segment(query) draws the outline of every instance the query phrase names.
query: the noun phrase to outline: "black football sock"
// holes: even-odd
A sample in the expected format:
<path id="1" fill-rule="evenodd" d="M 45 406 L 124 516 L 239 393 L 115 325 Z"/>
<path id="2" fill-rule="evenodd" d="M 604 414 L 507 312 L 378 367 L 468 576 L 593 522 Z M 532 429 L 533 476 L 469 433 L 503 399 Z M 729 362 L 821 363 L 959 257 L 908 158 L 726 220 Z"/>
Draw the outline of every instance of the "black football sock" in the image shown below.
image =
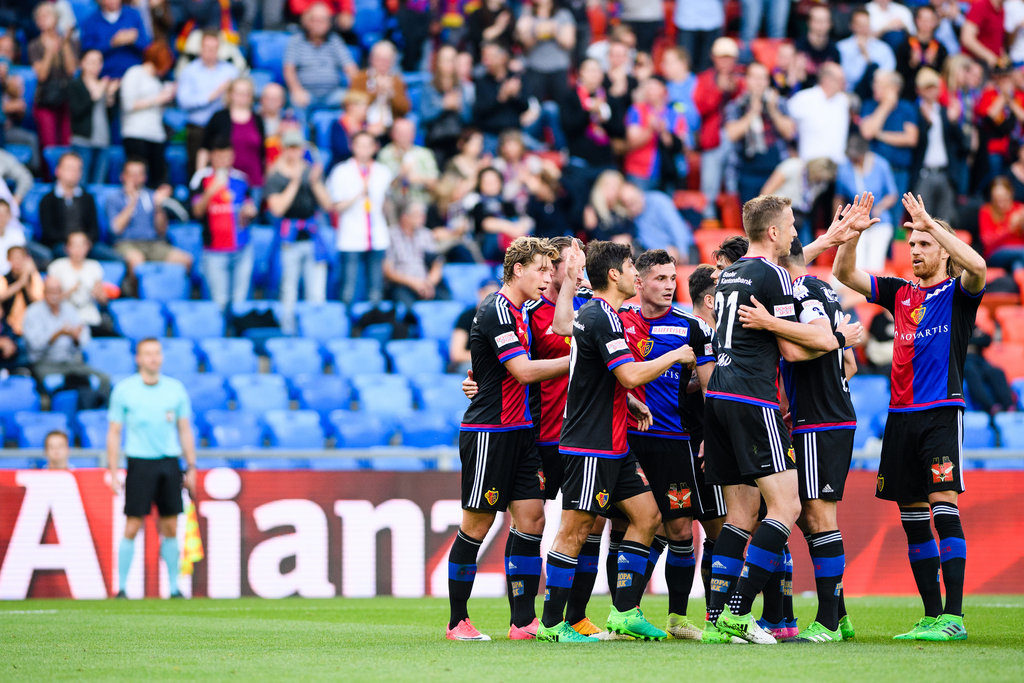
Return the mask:
<path id="1" fill-rule="evenodd" d="M 541 622 L 547 628 L 556 626 L 564 620 L 565 607 L 568 600 L 577 564 L 577 559 L 551 550 L 547 556 L 547 580 L 545 592 L 545 600 Z"/>
<path id="2" fill-rule="evenodd" d="M 513 589 L 512 585 L 511 572 L 509 568 L 509 559 L 512 553 L 513 540 L 514 536 L 513 532 L 513 528 L 510 527 L 504 548 L 504 559 L 506 586 L 506 595 L 509 606 L 509 621 L 510 627 L 513 623 L 513 616 L 515 611 L 513 601 Z"/>
<path id="3" fill-rule="evenodd" d="M 620 545 L 617 561 L 618 566 L 615 597 L 613 602 L 615 609 L 621 612 L 636 608 L 640 604 L 641 593 L 646 585 L 644 578 L 650 552 L 649 546 L 633 541 L 623 540 Z"/>
<path id="4" fill-rule="evenodd" d="M 668 544 L 668 555 L 666 556 L 665 575 L 669 596 L 669 613 L 686 616 L 687 612 L 689 594 L 692 587 L 696 566 L 694 551 L 693 538 L 681 541 L 673 541 Z"/>
<path id="5" fill-rule="evenodd" d="M 930 511 L 926 508 L 918 507 L 900 508 L 900 519 L 908 539 L 908 555 L 912 571 L 923 603 L 926 616 L 937 617 L 942 613 L 942 600 L 939 580 L 940 566 L 939 551 L 932 534 L 930 522 Z"/>
<path id="6" fill-rule="evenodd" d="M 946 594 L 943 612 L 947 614 L 962 615 L 964 583 L 966 559 L 966 545 L 958 508 L 955 504 L 942 502 L 931 505 L 935 529 L 939 537 L 939 552 L 943 582 Z"/>
<path id="7" fill-rule="evenodd" d="M 571 624 L 575 624 L 586 618 L 586 609 L 592 594 L 597 575 L 601 538 L 600 534 L 587 535 L 587 539 L 581 549 L 574 579 L 571 587 L 566 610 L 566 620 Z"/>
<path id="8" fill-rule="evenodd" d="M 730 524 L 724 524 L 714 546 L 712 557 L 712 572 L 710 580 L 710 598 L 707 619 L 715 623 L 722 612 L 741 572 L 743 565 L 744 550 L 750 537 L 750 533 Z"/>
<path id="9" fill-rule="evenodd" d="M 842 591 L 842 583 L 845 566 L 845 557 L 841 533 L 837 529 L 808 535 L 807 540 L 814 571 L 818 605 L 815 620 L 831 631 L 838 629 L 839 613 L 839 604 Z"/>
<path id="10" fill-rule="evenodd" d="M 667 538 L 660 536 L 655 536 L 650 547 L 650 553 L 648 559 L 648 563 L 643 576 L 643 586 L 639 593 L 641 599 L 652 576 L 655 568 L 661 556 L 668 544 Z"/>
<path id="11" fill-rule="evenodd" d="M 710 585 L 712 573 L 713 553 L 716 539 L 706 537 L 703 543 L 700 573 L 705 595 L 705 611 L 707 612 L 710 606 L 711 590 Z"/>
<path id="12" fill-rule="evenodd" d="M 609 538 L 609 545 L 607 555 L 605 559 L 606 567 L 606 576 L 610 595 L 613 601 L 616 591 L 616 582 L 618 570 L 618 553 L 620 546 L 625 534 L 625 530 L 619 531 L 611 528 Z"/>
<path id="13" fill-rule="evenodd" d="M 729 607 L 733 614 L 740 615 L 749 614 L 755 596 L 764 588 L 772 574 L 784 566 L 782 552 L 790 531 L 782 522 L 766 517 L 752 536 L 740 577 L 736 583 L 736 587 L 729 599 Z"/>
<path id="14" fill-rule="evenodd" d="M 448 572 L 449 578 L 449 591 L 450 613 L 449 628 L 453 628 L 464 619 L 468 618 L 467 604 L 471 594 L 477 570 L 477 556 L 482 540 L 474 539 L 460 529 L 450 552 Z"/>
<path id="15" fill-rule="evenodd" d="M 783 551 L 784 573 L 784 579 L 782 585 L 782 591 L 783 615 L 788 624 L 796 621 L 793 605 L 793 559 L 787 542 Z"/>
<path id="16" fill-rule="evenodd" d="M 541 536 L 521 532 L 513 528 L 510 534 L 513 538 L 510 558 L 506 564 L 506 571 L 511 588 L 512 624 L 521 627 L 529 625 L 536 617 L 535 600 L 539 587 L 541 568 L 540 546 Z"/>
<path id="17" fill-rule="evenodd" d="M 847 611 L 845 603 L 845 592 L 842 586 L 840 588 L 840 592 L 837 603 L 837 608 L 838 616 L 840 620 L 847 615 Z"/>

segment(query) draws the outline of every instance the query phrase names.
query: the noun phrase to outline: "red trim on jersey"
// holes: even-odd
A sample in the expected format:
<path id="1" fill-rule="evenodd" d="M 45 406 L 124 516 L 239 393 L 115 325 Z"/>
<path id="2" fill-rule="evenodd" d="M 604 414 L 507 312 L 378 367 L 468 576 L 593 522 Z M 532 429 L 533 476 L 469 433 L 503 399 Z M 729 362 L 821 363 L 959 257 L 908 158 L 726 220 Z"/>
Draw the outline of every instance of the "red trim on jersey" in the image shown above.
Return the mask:
<path id="1" fill-rule="evenodd" d="M 780 404 L 776 402 L 764 401 L 764 400 L 742 395 L 713 391 L 709 391 L 705 393 L 707 397 L 742 402 L 765 407 L 780 408 Z"/>
<path id="2" fill-rule="evenodd" d="M 617 367 L 626 363 L 634 362 L 634 359 L 630 356 L 622 356 L 612 360 L 607 363 L 608 369 L 612 370 Z"/>
<path id="3" fill-rule="evenodd" d="M 796 434 L 817 431 L 821 431 L 847 429 L 855 429 L 857 425 L 856 421 L 850 422 L 825 423 L 805 425 L 793 429 L 791 433 Z"/>
<path id="4" fill-rule="evenodd" d="M 503 425 L 476 424 L 464 423 L 460 423 L 460 430 L 465 431 L 508 431 L 529 428 L 533 426 L 532 422 L 521 422 Z"/>
<path id="5" fill-rule="evenodd" d="M 624 455 L 628 452 L 628 446 L 624 451 L 612 450 L 602 450 L 567 447 L 561 446 L 558 452 L 573 455 L 580 455 L 609 456 L 616 457 Z"/>
<path id="6" fill-rule="evenodd" d="M 504 363 L 512 358 L 522 355 L 526 354 L 526 350 L 521 347 L 509 350 L 504 352 L 498 356 L 498 360 L 502 363 Z"/>

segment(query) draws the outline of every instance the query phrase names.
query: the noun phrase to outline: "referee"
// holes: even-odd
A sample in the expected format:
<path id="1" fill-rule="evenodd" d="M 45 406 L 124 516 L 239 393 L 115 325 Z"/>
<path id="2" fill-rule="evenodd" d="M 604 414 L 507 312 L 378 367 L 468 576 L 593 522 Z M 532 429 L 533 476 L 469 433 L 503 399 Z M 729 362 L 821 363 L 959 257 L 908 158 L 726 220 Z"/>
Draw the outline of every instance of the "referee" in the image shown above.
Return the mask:
<path id="1" fill-rule="evenodd" d="M 111 394 L 108 415 L 109 424 L 106 445 L 111 487 L 116 496 L 122 488 L 118 477 L 119 451 L 124 430 L 127 471 L 125 482 L 125 528 L 118 552 L 119 598 L 126 598 L 125 586 L 134 551 L 134 539 L 155 502 L 159 514 L 160 554 L 166 565 L 173 599 L 181 596 L 177 586 L 179 559 L 177 535 L 177 516 L 183 512 L 181 489 L 183 485 L 194 499 L 196 478 L 194 438 L 190 420 L 192 413 L 189 398 L 181 381 L 160 374 L 163 359 L 161 343 L 153 337 L 138 341 L 136 352 L 137 373 L 117 383 Z M 187 467 L 183 478 L 179 460 L 183 454 Z"/>

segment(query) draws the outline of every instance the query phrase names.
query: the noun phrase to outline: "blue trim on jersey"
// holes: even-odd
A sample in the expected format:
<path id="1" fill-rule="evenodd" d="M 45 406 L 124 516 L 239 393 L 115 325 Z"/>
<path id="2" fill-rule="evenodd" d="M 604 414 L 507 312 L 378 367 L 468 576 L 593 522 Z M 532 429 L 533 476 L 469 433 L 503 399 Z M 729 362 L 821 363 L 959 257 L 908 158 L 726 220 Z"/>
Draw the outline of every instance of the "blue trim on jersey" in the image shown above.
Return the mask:
<path id="1" fill-rule="evenodd" d="M 691 437 L 689 433 L 685 433 L 661 431 L 655 430 L 641 431 L 634 429 L 627 429 L 627 433 L 638 436 L 656 437 L 662 439 L 686 441 L 690 441 Z"/>
<path id="2" fill-rule="evenodd" d="M 614 360 L 607 364 L 608 370 L 614 370 L 615 368 L 627 363 L 634 362 L 633 356 L 622 356 L 619 358 Z"/>
<path id="3" fill-rule="evenodd" d="M 959 276 L 957 279 L 957 287 L 966 295 L 972 298 L 981 298 L 987 289 L 987 285 L 982 288 L 978 293 L 972 293 L 964 288 L 962 284 L 962 280 Z"/>
<path id="4" fill-rule="evenodd" d="M 935 408 L 946 407 L 956 407 L 965 409 L 966 405 L 964 399 L 947 399 L 921 404 L 913 404 L 909 406 L 889 407 L 888 412 L 893 413 L 914 412 L 928 410 Z"/>
<path id="5" fill-rule="evenodd" d="M 524 429 L 532 429 L 534 426 L 532 421 L 528 423 L 519 425 L 498 426 L 474 425 L 460 424 L 460 431 L 465 432 L 503 432 L 514 431 Z"/>
<path id="6" fill-rule="evenodd" d="M 868 303 L 877 303 L 878 297 L 877 278 L 873 275 L 869 275 L 870 281 L 870 294 L 867 298 Z"/>
<path id="7" fill-rule="evenodd" d="M 715 362 L 716 358 L 713 356 L 701 356 L 696 358 L 696 365 L 699 366 L 711 362 Z"/>
<path id="8" fill-rule="evenodd" d="M 781 408 L 779 402 L 773 402 L 735 394 L 731 394 L 720 392 L 708 391 L 705 395 L 709 398 L 745 403 L 761 407 L 767 407 L 777 409 Z"/>
<path id="9" fill-rule="evenodd" d="M 820 578 L 841 576 L 844 572 L 845 568 L 845 554 L 833 557 L 812 557 L 815 578 Z"/>
<path id="10" fill-rule="evenodd" d="M 553 446 L 551 445 L 557 446 L 559 442 L 557 441 L 537 441 L 536 444 L 538 446 Z"/>

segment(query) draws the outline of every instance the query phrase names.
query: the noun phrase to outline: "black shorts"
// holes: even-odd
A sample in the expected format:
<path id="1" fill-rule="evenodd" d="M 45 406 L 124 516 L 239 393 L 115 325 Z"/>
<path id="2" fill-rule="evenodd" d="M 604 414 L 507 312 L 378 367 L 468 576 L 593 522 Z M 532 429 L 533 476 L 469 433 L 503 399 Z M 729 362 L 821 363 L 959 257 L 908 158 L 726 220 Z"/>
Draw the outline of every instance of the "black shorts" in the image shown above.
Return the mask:
<path id="1" fill-rule="evenodd" d="M 851 463 L 854 440 L 854 429 L 835 429 L 802 433 L 793 435 L 793 444 L 799 478 L 800 497 L 802 501 L 817 499 L 829 501 L 841 501 Z"/>
<path id="2" fill-rule="evenodd" d="M 541 488 L 544 477 L 543 467 L 536 447 L 533 429 L 519 429 L 505 432 L 460 431 L 459 449 L 462 466 L 462 489 L 461 502 L 464 509 L 494 512 L 505 511 L 511 501 L 544 498 Z"/>
<path id="3" fill-rule="evenodd" d="M 698 475 L 699 464 L 691 452 L 689 441 L 634 434 L 628 434 L 630 452 L 635 455 L 642 470 L 646 475 L 663 519 L 672 519 L 688 517 L 704 520 L 721 516 L 717 511 L 720 496 L 720 486 L 717 498 L 709 485 L 704 485 L 703 476 Z"/>
<path id="4" fill-rule="evenodd" d="M 598 514 L 606 514 L 614 503 L 628 499 L 651 490 L 647 480 L 634 455 L 630 452 L 621 458 L 612 458 L 563 454 L 564 472 L 565 478 L 562 487 L 562 510 L 577 510 Z"/>
<path id="5" fill-rule="evenodd" d="M 126 469 L 124 515 L 132 517 L 144 517 L 149 514 L 155 502 L 160 517 L 174 516 L 183 513 L 182 490 L 183 475 L 178 457 L 165 457 L 152 459 L 128 457 Z"/>
<path id="6" fill-rule="evenodd" d="M 756 485 L 756 479 L 796 468 L 795 456 L 786 427 L 777 408 L 762 407 L 746 403 L 709 397 L 705 403 L 704 446 L 707 482 L 724 486 L 741 484 Z"/>
<path id="7" fill-rule="evenodd" d="M 955 407 L 942 407 L 922 411 L 890 413 L 886 422 L 876 485 L 876 497 L 901 503 L 926 502 L 930 493 L 941 491 L 955 491 L 961 494 L 965 489 L 962 470 L 962 410 Z"/>
<path id="8" fill-rule="evenodd" d="M 541 488 L 542 497 L 553 501 L 558 495 L 564 480 L 564 464 L 557 444 L 536 446 L 541 459 L 544 478 Z"/>

